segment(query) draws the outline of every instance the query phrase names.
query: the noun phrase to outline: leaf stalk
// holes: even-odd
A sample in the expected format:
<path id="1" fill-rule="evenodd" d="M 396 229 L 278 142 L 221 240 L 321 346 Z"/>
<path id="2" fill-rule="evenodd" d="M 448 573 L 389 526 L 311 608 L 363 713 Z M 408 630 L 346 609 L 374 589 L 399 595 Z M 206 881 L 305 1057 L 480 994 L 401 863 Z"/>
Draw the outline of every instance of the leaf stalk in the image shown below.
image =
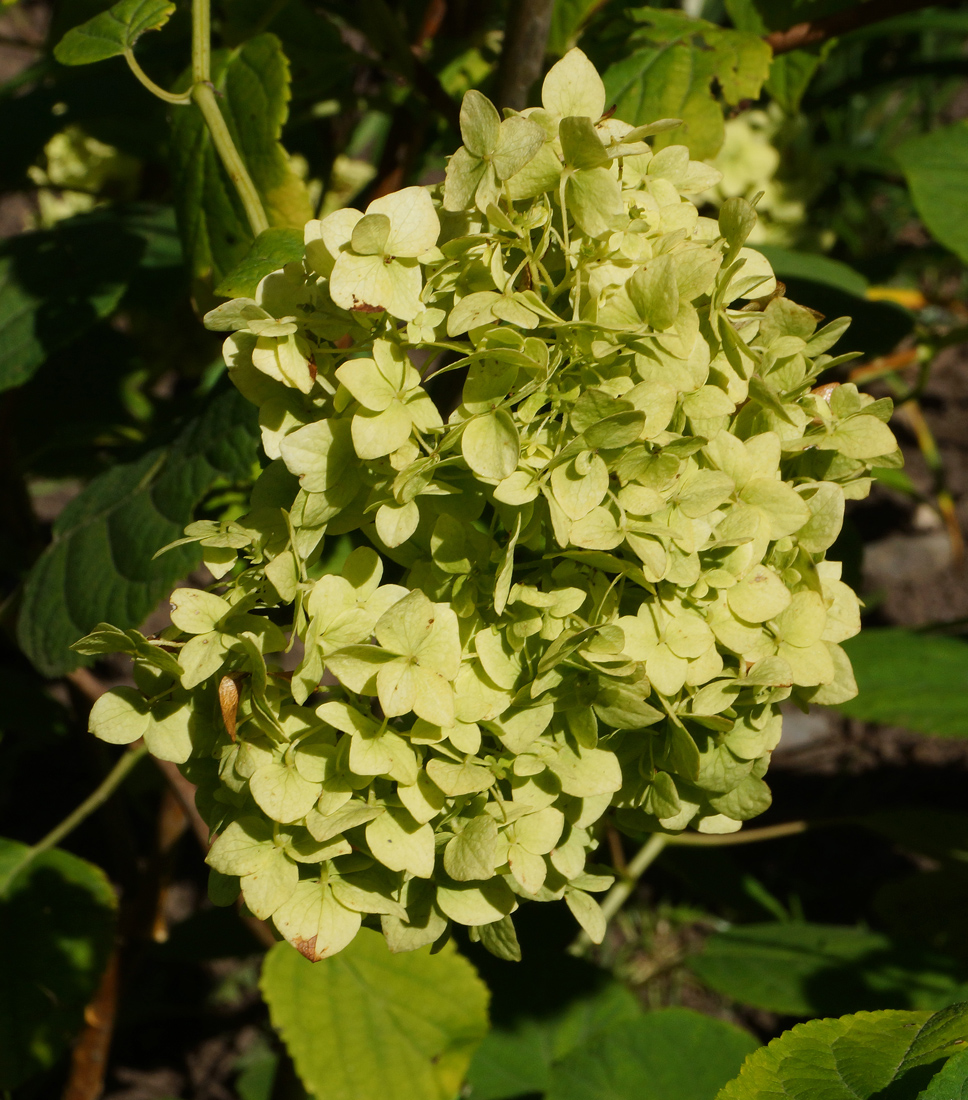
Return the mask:
<path id="1" fill-rule="evenodd" d="M 106 802 L 134 767 L 147 752 L 147 747 L 142 743 L 125 752 L 95 790 L 71 813 L 35 844 L 27 849 L 19 861 L 14 864 L 0 881 L 0 898 L 4 895 L 14 879 L 40 855 L 56 846 L 79 825 Z"/>

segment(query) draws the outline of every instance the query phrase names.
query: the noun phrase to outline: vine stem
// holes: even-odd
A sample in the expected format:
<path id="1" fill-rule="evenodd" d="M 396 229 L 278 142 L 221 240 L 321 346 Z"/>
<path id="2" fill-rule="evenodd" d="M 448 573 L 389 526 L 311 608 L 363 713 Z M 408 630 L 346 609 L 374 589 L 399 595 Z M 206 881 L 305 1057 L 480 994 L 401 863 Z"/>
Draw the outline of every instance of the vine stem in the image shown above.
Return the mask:
<path id="1" fill-rule="evenodd" d="M 143 743 L 126 751 L 118 760 L 112 769 L 95 790 L 72 812 L 39 841 L 28 849 L 0 881 L 0 897 L 5 892 L 16 876 L 40 855 L 53 848 L 88 817 L 106 802 L 134 767 L 147 752 L 147 747 Z"/>

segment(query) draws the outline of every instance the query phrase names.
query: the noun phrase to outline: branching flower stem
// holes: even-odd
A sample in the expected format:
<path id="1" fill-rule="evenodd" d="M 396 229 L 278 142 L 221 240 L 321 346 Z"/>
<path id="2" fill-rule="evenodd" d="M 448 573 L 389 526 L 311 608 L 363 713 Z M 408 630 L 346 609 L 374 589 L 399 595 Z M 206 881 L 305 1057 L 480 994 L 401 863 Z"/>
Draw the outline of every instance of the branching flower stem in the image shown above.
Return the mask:
<path id="1" fill-rule="evenodd" d="M 147 752 L 147 747 L 142 743 L 125 752 L 95 790 L 72 812 L 39 841 L 24 852 L 22 857 L 9 869 L 0 881 L 0 896 L 1 898 L 15 878 L 39 856 L 57 845 L 88 817 L 103 805 Z"/>
<path id="2" fill-rule="evenodd" d="M 677 835 L 656 833 L 652 835 L 626 866 L 619 879 L 610 889 L 600 905 L 607 924 L 618 912 L 631 894 L 642 875 L 667 846 L 720 847 L 752 843 L 799 834 L 811 827 L 811 823 L 801 820 L 724 834 L 681 833 Z M 571 954 L 582 955 L 593 942 L 583 931 L 568 948 Z"/>

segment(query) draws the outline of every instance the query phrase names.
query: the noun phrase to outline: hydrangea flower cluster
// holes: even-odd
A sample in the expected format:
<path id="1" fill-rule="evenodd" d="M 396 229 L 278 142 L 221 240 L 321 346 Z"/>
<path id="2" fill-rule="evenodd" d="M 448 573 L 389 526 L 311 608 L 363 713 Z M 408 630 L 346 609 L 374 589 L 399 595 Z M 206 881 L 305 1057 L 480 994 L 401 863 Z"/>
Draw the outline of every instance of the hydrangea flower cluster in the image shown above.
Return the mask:
<path id="1" fill-rule="evenodd" d="M 717 222 L 701 216 L 690 198 L 716 183 L 717 173 L 672 143 L 655 152 L 646 139 L 676 125 L 675 119 L 635 128 L 608 116 L 602 80 L 582 52 L 572 50 L 545 78 L 542 107 L 502 117 L 481 93 L 468 92 L 461 111 L 463 141 L 439 187 L 412 187 L 306 225 L 304 258 L 262 279 L 255 298 L 229 301 L 207 316 L 209 327 L 229 332 L 224 353 L 234 383 L 258 408 L 268 463 L 253 489 L 250 511 L 235 522 L 191 524 L 185 537 L 200 541 L 218 592 L 178 588 L 171 597 L 173 627 L 154 640 L 103 625 L 79 646 L 84 653 L 130 652 L 138 687 L 107 694 L 92 711 L 92 731 L 117 744 L 143 736 L 152 752 L 180 764 L 216 837 L 210 852 L 213 898 L 228 903 L 237 896 L 312 960 L 340 951 L 364 924 L 380 926 L 395 952 L 437 942 L 455 921 L 499 954 L 516 954 L 511 914 L 521 902 L 563 899 L 593 940 L 601 941 L 605 922 L 593 895 L 612 879 L 589 862 L 605 817 L 633 838 L 660 831 L 732 832 L 770 805 L 764 774 L 779 737 L 781 701 L 835 703 L 856 691 L 842 641 L 859 630 L 858 601 L 825 554 L 840 530 L 845 500 L 867 494 L 870 466 L 899 462 L 888 405 L 845 385 L 815 386 L 848 320 L 818 328 L 818 315 L 785 299 L 763 255 L 743 246 L 756 215 L 743 198 L 725 202 Z M 354 548 L 337 567 L 331 551 L 349 536 Z"/>

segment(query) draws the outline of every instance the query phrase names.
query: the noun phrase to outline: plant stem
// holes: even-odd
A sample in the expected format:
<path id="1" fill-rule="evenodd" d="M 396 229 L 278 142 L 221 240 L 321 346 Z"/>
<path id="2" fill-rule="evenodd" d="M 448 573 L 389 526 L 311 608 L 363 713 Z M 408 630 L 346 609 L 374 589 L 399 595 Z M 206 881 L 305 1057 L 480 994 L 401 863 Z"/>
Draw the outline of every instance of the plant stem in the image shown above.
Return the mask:
<path id="1" fill-rule="evenodd" d="M 28 849 L 19 860 L 0 881 L 0 896 L 2 896 L 18 874 L 40 855 L 54 847 L 95 811 L 105 803 L 133 768 L 147 752 L 147 747 L 142 744 L 130 749 L 121 756 L 112 769 L 95 790 L 72 812 L 39 841 Z"/>
<path id="2" fill-rule="evenodd" d="M 212 86 L 208 83 L 196 83 L 192 90 L 192 97 L 201 110 L 214 144 L 226 171 L 235 186 L 244 207 L 252 232 L 256 237 L 269 227 L 268 222 L 259 194 L 235 145 L 218 105 Z"/>
<path id="3" fill-rule="evenodd" d="M 676 846 L 697 846 L 718 847 L 752 843 L 799 834 L 811 827 L 811 823 L 801 820 L 724 834 L 683 833 L 666 837 L 669 844 Z"/>
<path id="4" fill-rule="evenodd" d="M 210 0 L 192 0 L 192 62 L 193 84 L 202 83 L 210 81 L 210 58 L 211 54 L 210 37 Z"/>
<path id="5" fill-rule="evenodd" d="M 130 49 L 124 51 L 124 57 L 132 73 L 147 90 L 157 97 L 168 103 L 178 105 L 188 105 L 191 100 L 191 92 L 175 93 L 168 92 L 155 83 L 143 70 Z"/>
<path id="6" fill-rule="evenodd" d="M 627 865 L 626 871 L 622 878 L 613 885 L 600 905 L 607 924 L 623 905 L 636 886 L 639 878 L 659 855 L 671 838 L 666 834 L 654 833 Z M 582 932 L 569 947 L 569 953 L 580 956 L 592 942 L 586 933 Z"/>
<path id="7" fill-rule="evenodd" d="M 201 111 L 220 159 L 242 202 L 251 229 L 255 238 L 269 226 L 261 199 L 221 113 L 211 81 L 210 0 L 192 0 L 192 61 L 193 83 L 190 95 Z"/>

